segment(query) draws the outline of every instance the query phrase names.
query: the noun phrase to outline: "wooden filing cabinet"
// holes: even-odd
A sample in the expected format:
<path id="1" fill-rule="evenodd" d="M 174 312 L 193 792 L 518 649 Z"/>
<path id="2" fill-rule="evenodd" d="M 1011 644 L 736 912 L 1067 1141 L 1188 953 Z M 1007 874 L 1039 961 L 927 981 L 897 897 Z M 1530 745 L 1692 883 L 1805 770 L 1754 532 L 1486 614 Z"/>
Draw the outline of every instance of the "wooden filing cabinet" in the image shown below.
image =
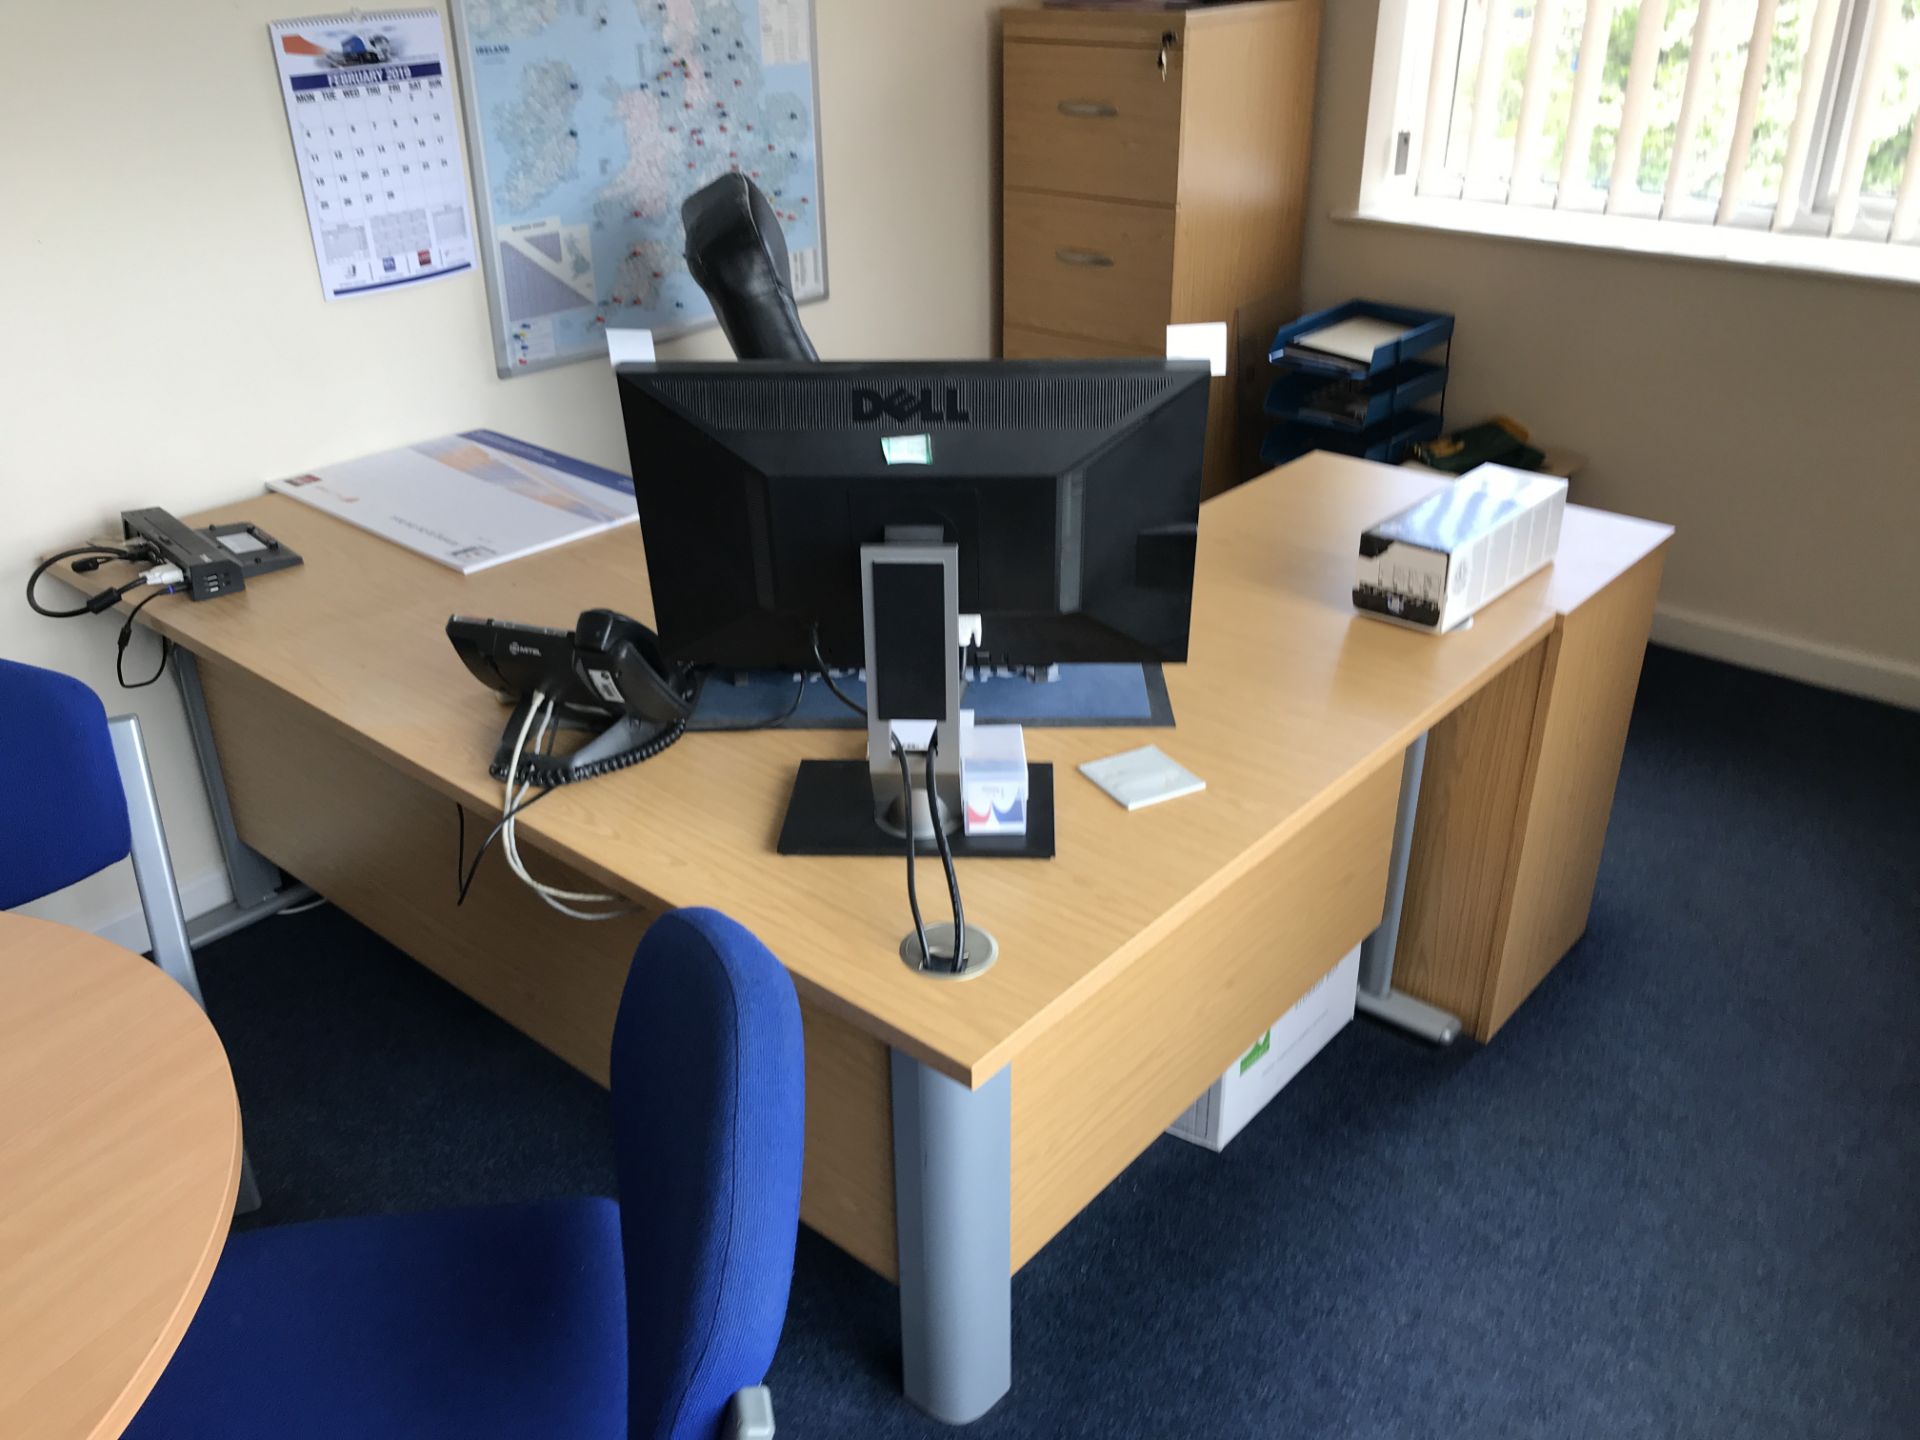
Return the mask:
<path id="1" fill-rule="evenodd" d="M 1258 460 L 1241 436 L 1257 433 L 1266 340 L 1298 307 L 1298 280 L 1320 15 L 1319 0 L 1263 0 L 1185 12 L 1022 9 L 1004 11 L 1002 355 L 1019 358 L 1161 355 L 1168 323 L 1228 322 L 1230 377 L 1213 383 L 1204 492 L 1215 494 L 1255 472 Z"/>

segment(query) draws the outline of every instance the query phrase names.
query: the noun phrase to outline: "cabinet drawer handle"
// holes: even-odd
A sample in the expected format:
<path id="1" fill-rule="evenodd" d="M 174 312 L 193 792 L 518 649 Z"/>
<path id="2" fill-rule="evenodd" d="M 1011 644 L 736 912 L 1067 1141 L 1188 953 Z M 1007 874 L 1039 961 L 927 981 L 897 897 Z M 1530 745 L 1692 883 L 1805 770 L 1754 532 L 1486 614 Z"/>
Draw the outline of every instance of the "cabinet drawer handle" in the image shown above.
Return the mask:
<path id="1" fill-rule="evenodd" d="M 1056 249 L 1056 259 L 1061 263 L 1069 265 L 1096 268 L 1111 268 L 1116 263 L 1112 257 L 1103 253 L 1077 248 L 1064 247 Z"/>
<path id="2" fill-rule="evenodd" d="M 1061 114 L 1074 118 L 1097 119 L 1117 118 L 1119 113 L 1117 107 L 1107 102 L 1080 100 L 1064 100 L 1058 103 L 1058 110 Z"/>

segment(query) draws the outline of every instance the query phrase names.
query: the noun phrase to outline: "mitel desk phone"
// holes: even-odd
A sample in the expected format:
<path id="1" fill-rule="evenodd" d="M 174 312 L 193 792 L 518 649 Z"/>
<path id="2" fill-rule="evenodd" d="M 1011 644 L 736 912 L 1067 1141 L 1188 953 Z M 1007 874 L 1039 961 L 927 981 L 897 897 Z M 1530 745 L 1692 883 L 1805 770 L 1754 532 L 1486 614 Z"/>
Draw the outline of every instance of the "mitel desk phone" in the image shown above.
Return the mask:
<path id="1" fill-rule="evenodd" d="M 447 634 L 461 660 L 482 683 L 515 706 L 489 769 L 494 778 L 506 782 L 516 739 L 523 735 L 535 705 L 555 701 L 555 716 L 566 728 L 599 730 L 597 735 L 566 755 L 523 754 L 514 782 L 550 787 L 607 774 L 643 762 L 669 747 L 683 735 L 698 694 L 689 671 L 666 663 L 654 631 L 637 621 L 607 609 L 582 612 L 572 632 L 456 615 L 447 622 Z"/>

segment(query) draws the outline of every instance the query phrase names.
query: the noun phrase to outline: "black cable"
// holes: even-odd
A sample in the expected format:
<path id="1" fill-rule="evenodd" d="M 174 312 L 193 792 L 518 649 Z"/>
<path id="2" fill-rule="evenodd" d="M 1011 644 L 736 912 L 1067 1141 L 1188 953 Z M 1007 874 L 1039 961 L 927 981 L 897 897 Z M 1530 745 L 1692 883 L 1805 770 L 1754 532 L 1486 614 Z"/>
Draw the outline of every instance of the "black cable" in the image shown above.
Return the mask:
<path id="1" fill-rule="evenodd" d="M 917 887 L 915 871 L 916 847 L 914 834 L 911 775 L 906 752 L 896 737 L 893 742 L 893 750 L 899 765 L 903 789 L 902 798 L 909 901 L 922 956 L 921 969 L 932 969 L 932 954 L 917 897 Z"/>
<path id="2" fill-rule="evenodd" d="M 541 788 L 539 793 L 503 812 L 500 820 L 489 832 L 464 875 L 459 881 L 456 909 L 463 905 L 485 855 L 506 827 L 508 822 L 557 790 L 558 786 Z M 456 801 L 458 824 L 456 876 L 460 878 L 460 867 L 464 857 L 465 809 Z M 559 728 L 557 724 L 545 732 L 542 753 L 550 755 Z"/>
<path id="3" fill-rule="evenodd" d="M 60 561 L 83 557 L 102 557 L 106 559 L 132 561 L 143 558 L 122 548 L 98 545 L 89 545 L 74 548 L 58 553 L 41 562 L 32 572 L 26 584 L 26 601 L 33 612 L 47 618 L 72 618 L 101 613 L 115 604 L 128 592 L 144 583 L 137 579 L 121 587 L 111 587 L 98 593 L 77 608 L 66 610 L 50 610 L 41 605 L 36 594 L 38 583 L 44 574 Z"/>
<path id="4" fill-rule="evenodd" d="M 799 676 L 794 694 L 784 710 L 778 715 L 765 720 L 733 725 L 702 726 L 693 733 L 745 733 L 781 727 L 796 714 L 804 698 L 807 675 L 803 671 Z M 699 678 L 699 688 L 694 701 L 696 711 L 712 674 L 708 671 Z"/>
<path id="5" fill-rule="evenodd" d="M 819 674 L 834 697 L 850 710 L 864 718 L 869 717 L 867 708 L 841 691 L 831 675 L 822 655 L 816 622 L 810 628 L 810 634 L 812 657 Z"/>
<path id="6" fill-rule="evenodd" d="M 950 842 L 940 817 L 935 762 L 937 751 L 937 730 L 926 751 L 925 779 L 929 805 L 937 845 L 944 867 L 954 919 L 954 952 L 951 964 L 955 973 L 963 972 L 967 964 L 965 919 Z"/>
<path id="7" fill-rule="evenodd" d="M 145 607 L 163 596 L 176 593 L 176 587 L 169 586 L 157 589 L 137 602 L 128 613 L 118 634 L 116 642 L 116 677 L 123 689 L 145 688 L 157 682 L 165 673 L 173 649 L 171 640 L 164 636 L 160 637 L 161 650 L 159 663 L 153 675 L 142 681 L 130 682 L 125 678 L 124 667 L 125 655 L 133 633 L 136 617 Z"/>
<path id="8" fill-rule="evenodd" d="M 584 781 L 615 773 L 650 760 L 675 744 L 689 731 L 685 719 L 675 719 L 624 751 L 582 764 L 579 760 L 580 750 L 555 758 L 550 745 L 540 756 L 525 757 L 513 779 L 518 783 L 550 788 Z M 505 761 L 497 769 L 490 767 L 489 773 L 498 779 L 506 779 Z"/>
<path id="9" fill-rule="evenodd" d="M 151 560 L 154 556 L 149 548 L 129 549 L 101 547 L 97 553 L 75 560 L 71 568 L 75 574 L 91 573 L 106 564 L 122 561 L 133 563 Z"/>
<path id="10" fill-rule="evenodd" d="M 458 826 L 456 876 L 458 881 L 456 907 L 463 905 L 477 874 L 480 864 L 505 827 L 508 820 L 521 814 L 552 794 L 556 793 L 557 787 L 543 790 L 504 813 L 499 821 L 486 836 L 469 866 L 465 862 L 465 807 L 457 802 Z M 463 864 L 466 870 L 461 873 Z"/>

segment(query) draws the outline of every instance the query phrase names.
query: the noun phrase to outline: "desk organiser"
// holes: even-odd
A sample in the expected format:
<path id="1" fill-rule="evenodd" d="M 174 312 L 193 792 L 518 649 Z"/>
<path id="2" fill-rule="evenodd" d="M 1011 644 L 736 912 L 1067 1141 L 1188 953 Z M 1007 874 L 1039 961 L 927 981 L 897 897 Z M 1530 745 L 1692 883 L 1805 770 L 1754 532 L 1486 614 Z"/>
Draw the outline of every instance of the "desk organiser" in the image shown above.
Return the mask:
<path id="1" fill-rule="evenodd" d="M 1390 463 L 1403 459 L 1414 444 L 1441 434 L 1454 322 L 1452 315 L 1358 299 L 1303 317 L 1279 328 L 1268 356 L 1279 372 L 1267 395 L 1264 409 L 1280 423 L 1271 428 L 1260 452 L 1267 463 L 1278 466 L 1313 450 L 1327 450 Z M 1369 357 L 1348 359 L 1303 350 L 1300 340 L 1346 320 L 1373 319 L 1404 327 L 1404 333 L 1375 347 Z M 1431 400 L 1437 408 L 1421 408 Z"/>

